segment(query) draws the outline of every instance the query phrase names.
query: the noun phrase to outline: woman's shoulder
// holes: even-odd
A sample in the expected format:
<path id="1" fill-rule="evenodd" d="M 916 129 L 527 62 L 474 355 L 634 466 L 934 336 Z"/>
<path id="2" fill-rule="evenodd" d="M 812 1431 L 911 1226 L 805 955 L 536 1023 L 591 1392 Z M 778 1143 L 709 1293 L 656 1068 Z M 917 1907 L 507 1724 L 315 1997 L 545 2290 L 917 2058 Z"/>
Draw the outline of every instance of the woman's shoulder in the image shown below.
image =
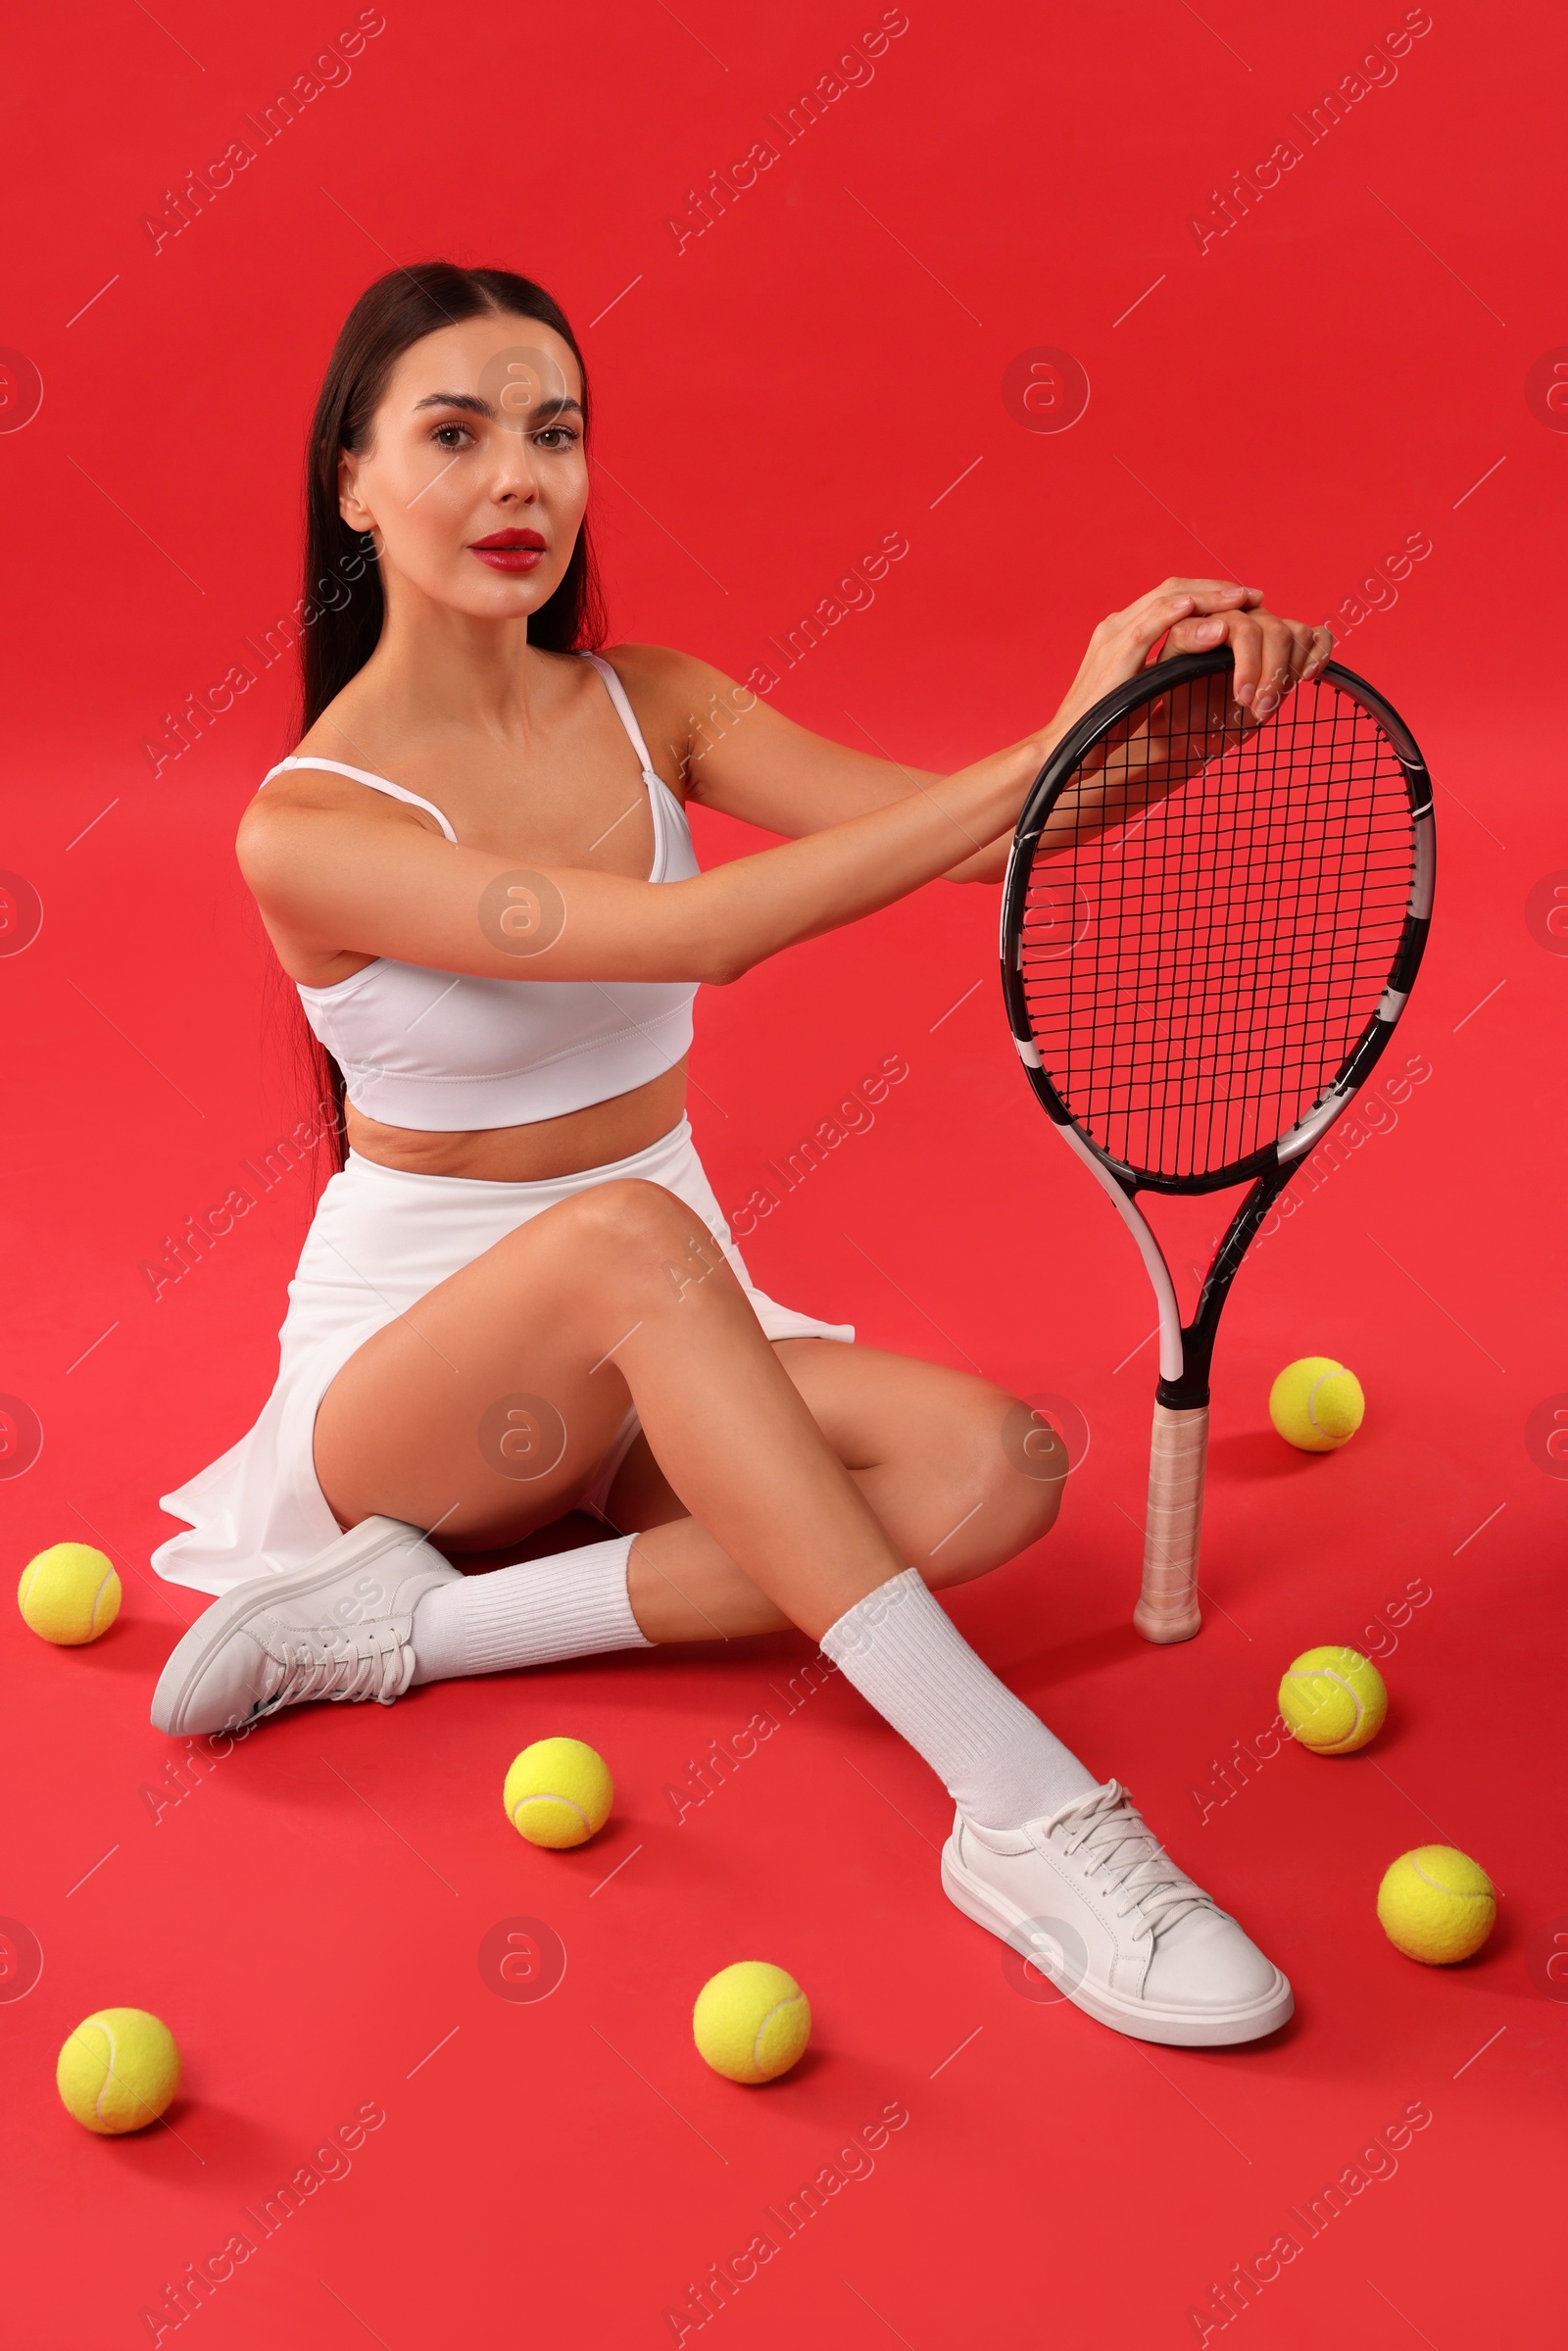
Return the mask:
<path id="1" fill-rule="evenodd" d="M 437 833 L 442 829 L 432 814 L 410 805 L 404 790 L 371 747 L 366 748 L 363 726 L 345 744 L 343 727 L 332 724 L 333 706 L 302 736 L 296 746 L 260 778 L 240 813 L 235 844 L 249 880 L 253 863 L 260 873 L 275 854 L 287 857 L 293 848 L 298 821 L 327 811 L 384 823 L 415 824 Z M 390 784 L 394 791 L 367 790 L 366 785 Z"/>
<path id="2" fill-rule="evenodd" d="M 362 805 L 366 798 L 357 781 L 367 777 L 398 786 L 405 782 L 407 715 L 389 704 L 379 682 L 364 668 L 346 682 L 305 729 L 296 743 L 260 778 L 248 807 L 260 812 L 269 808 Z"/>
<path id="3" fill-rule="evenodd" d="M 688 691 L 700 681 L 720 674 L 695 655 L 670 647 L 641 643 L 619 643 L 595 649 L 600 659 L 609 662 L 628 687 L 636 680 L 652 691 Z"/>
<path id="4" fill-rule="evenodd" d="M 671 648 L 638 643 L 618 643 L 592 649 L 593 658 L 612 668 L 640 715 L 646 706 L 662 713 L 670 703 L 681 700 L 691 658 Z"/>
<path id="5" fill-rule="evenodd" d="M 755 699 L 731 677 L 699 657 L 670 647 L 625 642 L 598 650 L 615 671 L 630 700 L 642 730 L 650 744 L 669 745 L 684 782 L 691 759 Z"/>
<path id="6" fill-rule="evenodd" d="M 266 830 L 288 812 L 312 807 L 340 805 L 349 789 L 350 779 L 340 772 L 347 763 L 342 745 L 330 729 L 318 722 L 256 781 L 256 785 L 240 815 L 240 837 Z"/>

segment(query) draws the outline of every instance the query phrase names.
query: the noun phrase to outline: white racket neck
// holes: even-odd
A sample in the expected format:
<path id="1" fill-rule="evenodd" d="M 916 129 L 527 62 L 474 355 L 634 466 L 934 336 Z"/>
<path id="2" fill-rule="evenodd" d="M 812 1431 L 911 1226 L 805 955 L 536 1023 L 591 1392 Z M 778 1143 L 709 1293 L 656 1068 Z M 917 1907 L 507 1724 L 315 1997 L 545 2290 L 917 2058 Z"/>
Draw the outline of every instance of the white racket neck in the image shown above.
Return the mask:
<path id="1" fill-rule="evenodd" d="M 1173 1279 L 1155 1236 L 1135 1200 L 1101 1158 L 1084 1142 L 1073 1127 L 1062 1124 L 1056 1131 L 1095 1176 L 1117 1208 L 1137 1244 L 1153 1289 L 1159 1315 L 1159 1364 L 1161 1380 L 1180 1381 L 1185 1367 L 1183 1326 Z"/>

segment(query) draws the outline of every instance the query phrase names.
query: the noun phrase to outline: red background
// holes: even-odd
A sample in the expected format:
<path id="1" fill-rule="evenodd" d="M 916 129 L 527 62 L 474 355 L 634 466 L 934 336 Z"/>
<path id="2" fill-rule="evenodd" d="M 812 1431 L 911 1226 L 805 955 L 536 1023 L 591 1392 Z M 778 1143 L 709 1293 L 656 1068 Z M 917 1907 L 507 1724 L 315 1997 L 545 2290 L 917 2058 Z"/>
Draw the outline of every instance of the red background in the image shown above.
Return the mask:
<path id="1" fill-rule="evenodd" d="M 51 1650 L 5 1618 L 6 1912 L 41 1942 L 42 1979 L 0 2010 L 14 2337 L 39 2347 L 150 2340 L 141 2313 L 368 2100 L 387 2121 L 187 2326 L 213 2344 L 668 2343 L 666 2310 L 893 2098 L 909 2123 L 711 2322 L 730 2345 L 1195 2342 L 1189 2311 L 1415 2099 L 1434 2121 L 1236 2323 L 1251 2345 L 1516 2344 L 1544 2308 L 1544 2249 L 1561 2213 L 1562 2028 L 1542 1956 L 1568 1917 L 1560 1788 L 1562 1470 L 1526 1423 L 1568 1384 L 1560 1317 L 1561 949 L 1530 894 L 1560 866 L 1560 430 L 1544 395 L 1563 314 L 1560 18 L 1442 1 L 1388 79 L 1312 145 L 1292 126 L 1401 16 L 1397 8 L 909 6 L 907 30 L 684 251 L 666 225 L 878 17 L 808 0 L 777 22 L 712 1 L 471 13 L 396 0 L 352 68 L 161 250 L 142 227 L 340 28 L 320 8 L 100 5 L 16 26 L 5 170 L 12 257 L 0 337 L 38 370 L 7 377 L 6 853 L 44 907 L 38 937 L 0 963 L 10 1067 L 4 1388 L 39 1415 L 42 1455 L 5 1489 L 8 1575 L 54 1540 L 101 1541 L 126 1584 L 122 1623 L 91 1650 Z M 694 1123 L 725 1208 L 888 1053 L 910 1076 L 747 1245 L 763 1287 L 887 1344 L 1073 1400 L 1091 1445 L 1051 1542 L 950 1602 L 956 1622 L 1096 1770 L 1123 1777 L 1181 1858 L 1293 1976 L 1296 2024 L 1252 2052 L 1153 2051 L 1009 1987 L 1001 1950 L 943 1901 L 935 1865 L 949 1811 L 934 1776 L 836 1679 L 679 1827 L 663 1790 L 810 1653 L 799 1638 L 433 1687 L 395 1710 L 301 1710 L 153 1818 L 170 1745 L 146 1722 L 152 1679 L 195 1600 L 149 1576 L 161 1494 L 231 1443 L 262 1403 L 310 1193 L 297 1174 L 155 1304 L 140 1266 L 300 1115 L 280 1004 L 230 847 L 240 807 L 291 739 L 283 664 L 155 778 L 142 742 L 295 599 L 301 436 L 335 326 L 371 275 L 435 253 L 538 275 L 583 333 L 600 408 L 595 515 L 617 637 L 684 646 L 739 676 L 889 530 L 910 552 L 777 690 L 778 705 L 823 733 L 942 767 L 1012 739 L 1054 708 L 1095 619 L 1174 569 L 1234 571 L 1290 613 L 1324 618 L 1413 532 L 1433 549 L 1342 649 L 1407 715 L 1439 784 L 1439 919 L 1401 1041 L 1433 1073 L 1243 1272 L 1220 1339 L 1201 1639 L 1155 1652 L 1130 1631 L 1152 1359 L 1146 1276 L 1099 1190 L 1047 1132 L 1010 1056 L 994 975 L 996 892 L 936 886 L 863 926 L 794 953 L 700 1006 Z M 1271 1722 L 1281 1668 L 1310 1642 L 1356 1641 L 1413 1578 L 1431 1591 L 1388 1654 L 1390 1728 L 1361 1758 L 1322 1763 L 1290 1746 L 1206 1818 L 1215 1762 Z M 177 2031 L 187 2079 L 168 2131 L 95 2141 L 58 2107 L 52 2060 L 69 2027 L 101 2003 L 150 2006 Z M 705 2072 L 686 2019 L 707 1975 L 746 1954 L 791 1966 L 816 2007 L 814 2050 L 787 2082 L 753 2094 Z M 1372 1905 L 1387 1861 L 1438 1837 L 1476 1854 L 1504 1891 L 1493 1943 L 1468 1967 L 1424 1971 L 1385 1943 Z M 577 1854 L 522 1846 L 497 1800 L 511 1754 L 560 1729 L 601 1747 L 620 1788 L 614 1822 Z M 1273 1370 L 1309 1350 L 1351 1362 L 1371 1397 L 1365 1430 L 1342 1456 L 1289 1456 L 1265 1424 Z M 480 1980 L 480 1938 L 511 1915 L 545 1918 L 569 1955 L 553 1997 L 510 2005 Z M 1071 354 L 1092 395 L 1068 431 L 1026 430 L 1002 398 L 1008 366 L 1040 345 Z M 1188 220 L 1288 137 L 1301 160 L 1203 251 Z M 741 829 L 702 819 L 701 854 L 733 855 Z"/>

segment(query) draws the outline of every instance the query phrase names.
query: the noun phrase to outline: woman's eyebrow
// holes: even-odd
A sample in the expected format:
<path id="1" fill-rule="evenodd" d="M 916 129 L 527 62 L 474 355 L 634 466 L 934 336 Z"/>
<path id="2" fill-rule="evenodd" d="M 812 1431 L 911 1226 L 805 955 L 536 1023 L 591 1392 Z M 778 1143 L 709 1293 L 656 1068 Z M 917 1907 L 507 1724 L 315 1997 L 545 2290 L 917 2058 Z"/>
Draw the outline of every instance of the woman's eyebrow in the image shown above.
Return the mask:
<path id="1" fill-rule="evenodd" d="M 434 393 L 416 402 L 414 414 L 435 407 L 449 407 L 494 420 L 497 413 L 493 405 L 479 396 L 443 391 Z M 543 398 L 532 413 L 535 417 L 560 415 L 569 410 L 582 415 L 581 404 L 573 398 L 564 395 Z"/>
<path id="2" fill-rule="evenodd" d="M 427 396 L 416 403 L 414 413 L 440 406 L 451 407 L 488 418 L 493 418 L 495 412 L 491 404 L 478 396 L 445 391 L 440 391 Z"/>

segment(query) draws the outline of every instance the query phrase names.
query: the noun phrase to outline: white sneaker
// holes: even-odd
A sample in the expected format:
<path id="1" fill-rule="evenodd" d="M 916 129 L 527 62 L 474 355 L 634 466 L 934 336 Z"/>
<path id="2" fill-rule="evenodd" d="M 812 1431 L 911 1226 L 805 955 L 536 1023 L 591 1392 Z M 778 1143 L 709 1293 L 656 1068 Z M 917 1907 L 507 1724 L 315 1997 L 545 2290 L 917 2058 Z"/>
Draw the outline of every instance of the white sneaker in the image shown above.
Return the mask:
<path id="1" fill-rule="evenodd" d="M 1179 2046 L 1217 2046 L 1253 2040 L 1281 2027 L 1293 2015 L 1294 1995 L 1287 1978 L 1252 1944 L 1239 1925 L 1172 1863 L 1120 1786 L 1113 1781 L 1057 1811 L 1009 1832 L 980 1827 L 958 1812 L 942 1858 L 943 1885 L 954 1904 L 1032 1962 L 1087 2014 L 1133 2037 Z"/>
<path id="2" fill-rule="evenodd" d="M 416 1662 L 411 1640 L 415 1606 L 426 1592 L 463 1574 L 423 1540 L 420 1530 L 389 1518 L 372 1515 L 340 1537 L 303 1570 L 253 1578 L 216 1600 L 175 1644 L 157 1685 L 151 1710 L 154 1727 L 175 1736 L 235 1730 L 290 1704 L 315 1699 L 392 1702 L 408 1689 Z"/>

